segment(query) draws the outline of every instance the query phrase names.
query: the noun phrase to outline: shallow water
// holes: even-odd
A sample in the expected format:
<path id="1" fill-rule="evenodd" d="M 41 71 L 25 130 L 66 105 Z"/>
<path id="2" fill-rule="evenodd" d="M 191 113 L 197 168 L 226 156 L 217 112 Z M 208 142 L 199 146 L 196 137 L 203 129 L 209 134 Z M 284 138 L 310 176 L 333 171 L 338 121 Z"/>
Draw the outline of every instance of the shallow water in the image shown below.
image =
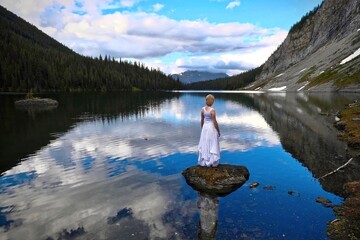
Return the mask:
<path id="1" fill-rule="evenodd" d="M 195 239 L 199 238 L 234 239 L 326 239 L 326 224 L 335 218 L 333 210 L 315 202 L 316 197 L 326 197 L 336 205 L 342 202 L 341 185 L 358 174 L 358 168 L 320 181 L 316 179 L 341 165 L 346 159 L 346 144 L 337 140 L 332 124 L 336 111 L 352 100 L 355 96 L 294 94 L 236 93 L 214 93 L 216 100 L 214 105 L 222 135 L 220 139 L 222 163 L 247 166 L 251 177 L 241 188 L 227 196 L 216 198 L 199 194 L 186 184 L 181 171 L 197 163 L 197 145 L 200 134 L 200 112 L 206 93 L 185 93 L 100 93 L 55 94 L 50 96 L 61 103 L 57 109 L 45 111 L 29 111 L 14 109 L 13 101 L 21 96 L 0 95 L 0 140 L 1 152 L 0 205 L 0 227 L 2 239 Z M 249 184 L 255 181 L 261 184 L 256 188 L 249 188 Z M 263 186 L 272 186 L 273 190 L 265 190 Z"/>

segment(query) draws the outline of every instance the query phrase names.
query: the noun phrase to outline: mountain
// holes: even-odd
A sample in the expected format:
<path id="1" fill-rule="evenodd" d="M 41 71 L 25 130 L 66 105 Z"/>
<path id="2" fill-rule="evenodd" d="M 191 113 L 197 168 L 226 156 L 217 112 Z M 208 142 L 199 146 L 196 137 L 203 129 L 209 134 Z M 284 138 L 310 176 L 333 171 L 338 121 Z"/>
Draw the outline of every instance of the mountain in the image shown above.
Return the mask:
<path id="1" fill-rule="evenodd" d="M 203 81 L 215 79 L 228 77 L 229 76 L 225 73 L 215 73 L 203 71 L 185 71 L 185 72 L 178 74 L 172 74 L 171 77 L 176 80 L 179 79 L 180 81 L 181 82 L 186 84 Z"/>
<path id="2" fill-rule="evenodd" d="M 167 89 L 165 90 L 177 89 L 181 87 L 180 83 L 156 69 L 149 69 L 139 62 L 131 63 L 124 61 L 115 61 L 115 59 L 109 56 L 101 56 L 97 58 L 84 57 L 76 53 L 62 44 L 53 39 L 29 23 L 4 8 L 0 5 L 0 91 L 27 91 L 31 90 L 36 91 L 78 91 L 89 90 L 93 91 L 122 90 L 130 90 L 134 88 L 154 90 Z"/>
<path id="3" fill-rule="evenodd" d="M 254 82 L 255 78 L 261 73 L 262 69 L 262 64 L 261 66 L 239 74 L 234 76 L 205 81 L 200 82 L 196 82 L 186 85 L 186 88 L 190 90 L 237 90 L 243 88 L 253 82 Z"/>
<path id="4" fill-rule="evenodd" d="M 201 85 L 196 83 L 185 86 L 189 89 L 206 89 L 229 90 L 239 89 L 252 90 L 297 91 L 351 91 L 360 92 L 360 0 L 327 0 L 308 13 L 297 23 L 291 28 L 288 35 L 284 41 L 262 66 L 240 74 L 226 78 L 213 80 L 204 82 Z"/>
<path id="5" fill-rule="evenodd" d="M 291 29 L 288 35 L 284 41 L 265 63 L 260 74 L 256 78 L 255 82 L 248 85 L 247 89 L 299 91 L 303 90 L 318 91 L 360 91 L 360 57 L 356 57 L 360 54 L 360 0 L 327 0 L 306 15 L 296 24 Z"/>

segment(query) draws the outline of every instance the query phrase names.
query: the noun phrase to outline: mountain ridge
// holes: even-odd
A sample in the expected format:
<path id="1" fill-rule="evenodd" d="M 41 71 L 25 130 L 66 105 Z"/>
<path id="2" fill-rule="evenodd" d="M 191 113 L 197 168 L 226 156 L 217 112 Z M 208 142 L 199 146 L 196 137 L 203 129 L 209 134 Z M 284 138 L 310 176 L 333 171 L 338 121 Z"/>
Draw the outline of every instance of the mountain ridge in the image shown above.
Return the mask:
<path id="1" fill-rule="evenodd" d="M 187 84 L 204 81 L 222 78 L 229 77 L 226 73 L 215 73 L 206 71 L 188 70 L 179 74 L 172 74 L 171 77 L 176 80 L 179 79 L 182 83 Z"/>
<path id="2" fill-rule="evenodd" d="M 236 90 L 242 89 L 247 90 L 284 91 L 322 91 L 326 92 L 337 91 L 360 92 L 360 0 L 325 0 L 304 16 L 298 22 L 293 25 L 285 39 L 277 49 L 267 60 L 264 64 L 256 68 L 243 73 L 226 78 L 207 81 L 200 85 L 195 83 L 187 86 L 189 89 Z"/>
<path id="3" fill-rule="evenodd" d="M 284 41 L 265 63 L 261 72 L 257 77 L 255 82 L 249 85 L 245 89 L 260 90 L 276 90 L 280 89 L 288 91 L 308 90 L 313 91 L 357 91 L 360 87 L 360 74 L 359 70 L 360 62 L 357 56 L 351 61 L 344 63 L 341 62 L 360 48 L 360 1 L 356 0 L 326 0 L 295 24 Z"/>

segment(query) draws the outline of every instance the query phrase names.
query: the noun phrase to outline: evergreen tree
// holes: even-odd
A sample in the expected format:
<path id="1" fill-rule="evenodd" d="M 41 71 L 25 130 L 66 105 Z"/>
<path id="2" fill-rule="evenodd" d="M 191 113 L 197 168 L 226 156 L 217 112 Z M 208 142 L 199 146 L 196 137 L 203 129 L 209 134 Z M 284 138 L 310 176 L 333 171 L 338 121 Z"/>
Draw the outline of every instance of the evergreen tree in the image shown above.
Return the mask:
<path id="1" fill-rule="evenodd" d="M 28 91 L 32 89 L 35 91 L 58 90 L 64 91 L 77 90 L 129 90 L 135 87 L 146 90 L 163 90 L 180 89 L 182 85 L 160 71 L 153 71 L 146 68 L 140 63 L 132 63 L 120 60 L 118 63 L 113 57 L 106 55 L 95 58 L 81 56 L 45 34 L 32 25 L 0 6 L 0 91 Z"/>

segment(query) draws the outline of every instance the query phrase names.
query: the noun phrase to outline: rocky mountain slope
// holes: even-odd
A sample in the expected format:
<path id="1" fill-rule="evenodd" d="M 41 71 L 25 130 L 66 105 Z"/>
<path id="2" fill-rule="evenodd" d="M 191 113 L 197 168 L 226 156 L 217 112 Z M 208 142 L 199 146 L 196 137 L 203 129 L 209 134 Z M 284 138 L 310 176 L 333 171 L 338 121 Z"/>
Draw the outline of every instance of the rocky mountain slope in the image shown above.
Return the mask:
<path id="1" fill-rule="evenodd" d="M 229 76 L 225 73 L 216 73 L 201 71 L 186 71 L 184 72 L 179 74 L 175 74 L 171 75 L 172 78 L 176 80 L 178 79 L 183 83 L 187 84 L 197 82 L 215 79 L 228 77 Z"/>
<path id="2" fill-rule="evenodd" d="M 291 91 L 299 91 L 303 90 L 318 91 L 360 91 L 360 48 L 360 0 L 325 0 L 323 3 L 305 16 L 296 24 L 292 28 L 284 41 L 265 63 L 261 72 L 257 77 L 255 82 L 246 87 L 247 89 L 258 90 Z"/>

